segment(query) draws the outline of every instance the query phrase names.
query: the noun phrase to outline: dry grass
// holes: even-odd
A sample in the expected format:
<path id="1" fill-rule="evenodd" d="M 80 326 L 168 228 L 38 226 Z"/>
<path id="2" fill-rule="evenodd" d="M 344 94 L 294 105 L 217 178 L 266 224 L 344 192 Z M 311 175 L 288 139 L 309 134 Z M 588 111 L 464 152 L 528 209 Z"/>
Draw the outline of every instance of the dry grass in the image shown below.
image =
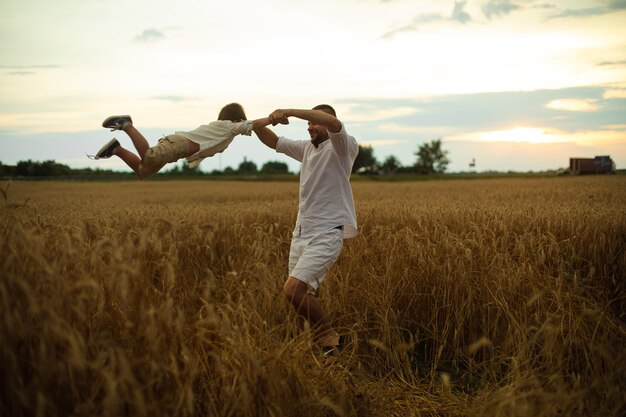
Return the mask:
<path id="1" fill-rule="evenodd" d="M 285 277 L 291 227 L 296 216 L 298 188 L 296 183 L 185 182 L 59 183 L 3 183 L 0 199 L 0 311 L 1 415 L 212 416 L 617 416 L 626 413 L 625 380 L 626 180 L 622 177 L 440 181 L 417 183 L 354 183 L 361 234 L 347 243 L 320 294 L 337 327 L 350 334 L 350 345 L 340 356 L 323 361 L 305 333 L 298 331 L 293 315 L 279 292 Z"/>

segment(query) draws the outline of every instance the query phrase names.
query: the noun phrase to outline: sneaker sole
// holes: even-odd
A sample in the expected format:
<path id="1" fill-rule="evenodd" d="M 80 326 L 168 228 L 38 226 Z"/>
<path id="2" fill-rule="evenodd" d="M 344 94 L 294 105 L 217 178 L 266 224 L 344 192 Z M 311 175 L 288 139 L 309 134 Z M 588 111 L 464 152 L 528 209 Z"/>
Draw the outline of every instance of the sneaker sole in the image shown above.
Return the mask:
<path id="1" fill-rule="evenodd" d="M 123 122 L 129 121 L 128 122 L 132 123 L 132 118 L 128 115 L 114 115 L 116 116 L 111 116 L 105 119 L 102 124 L 102 127 L 111 129 L 112 131 L 115 130 L 122 130 L 123 128 L 123 124 L 121 125 L 118 123 L 114 123 L 114 121 L 116 121 L 120 119 L 127 119 Z"/>

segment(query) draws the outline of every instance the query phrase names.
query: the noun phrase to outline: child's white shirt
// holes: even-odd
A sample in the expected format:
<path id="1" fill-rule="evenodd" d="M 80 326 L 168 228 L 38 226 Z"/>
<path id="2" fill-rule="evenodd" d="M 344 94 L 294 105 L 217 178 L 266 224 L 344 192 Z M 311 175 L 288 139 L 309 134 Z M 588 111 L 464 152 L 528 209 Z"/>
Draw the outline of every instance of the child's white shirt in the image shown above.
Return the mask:
<path id="1" fill-rule="evenodd" d="M 192 131 L 186 132 L 177 131 L 175 134 L 180 135 L 196 143 L 200 146 L 200 150 L 194 154 L 186 158 L 189 164 L 189 168 L 194 168 L 200 164 L 204 158 L 212 156 L 225 150 L 236 136 L 240 134 L 250 136 L 252 131 L 253 121 L 234 122 L 223 120 L 217 120 L 206 125 L 202 125 Z"/>

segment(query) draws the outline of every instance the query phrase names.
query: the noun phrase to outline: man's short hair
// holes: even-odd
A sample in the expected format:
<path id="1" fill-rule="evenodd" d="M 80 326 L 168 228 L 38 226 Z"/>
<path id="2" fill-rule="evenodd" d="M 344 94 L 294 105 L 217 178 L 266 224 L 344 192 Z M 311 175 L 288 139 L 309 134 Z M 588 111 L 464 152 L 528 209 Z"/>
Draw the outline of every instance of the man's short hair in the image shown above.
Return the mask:
<path id="1" fill-rule="evenodd" d="M 327 104 L 321 104 L 314 107 L 313 110 L 320 110 L 332 115 L 336 117 L 336 113 L 333 107 Z"/>
<path id="2" fill-rule="evenodd" d="M 219 113 L 218 120 L 229 120 L 234 122 L 247 120 L 243 107 L 238 103 L 230 103 L 223 107 Z"/>

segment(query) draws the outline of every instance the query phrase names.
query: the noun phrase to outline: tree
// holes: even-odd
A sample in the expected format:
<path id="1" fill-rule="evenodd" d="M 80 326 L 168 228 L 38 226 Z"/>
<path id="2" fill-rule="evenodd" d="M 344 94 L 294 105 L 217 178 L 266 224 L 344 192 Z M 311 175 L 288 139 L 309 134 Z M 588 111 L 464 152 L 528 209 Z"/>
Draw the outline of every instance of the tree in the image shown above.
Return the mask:
<path id="1" fill-rule="evenodd" d="M 260 171 L 263 174 L 289 174 L 288 164 L 283 162 L 274 161 L 270 161 L 265 163 L 262 167 Z"/>
<path id="2" fill-rule="evenodd" d="M 17 165 L 16 166 L 16 174 L 19 176 L 34 176 L 34 172 L 35 170 L 33 161 L 29 159 L 30 160 L 22 161 L 18 161 Z"/>
<path id="3" fill-rule="evenodd" d="M 448 151 L 444 151 L 442 148 L 442 142 L 440 137 L 439 139 L 433 140 L 429 143 L 425 143 L 419 146 L 418 151 L 414 154 L 418 157 L 415 166 L 416 172 L 420 174 L 442 173 L 445 172 L 450 161 L 447 157 Z"/>
<path id="4" fill-rule="evenodd" d="M 175 164 L 168 170 L 163 170 L 158 174 L 161 176 L 179 176 L 183 177 L 194 176 L 201 176 L 205 174 L 200 170 L 198 166 L 191 168 L 186 161 L 182 161 L 182 162 Z"/>
<path id="5" fill-rule="evenodd" d="M 256 174 L 258 170 L 257 171 L 257 167 L 255 163 L 251 161 L 247 161 L 247 158 L 246 160 L 245 156 L 243 161 L 239 166 L 237 172 L 241 174 Z"/>
<path id="6" fill-rule="evenodd" d="M 382 169 L 385 174 L 390 174 L 394 173 L 399 169 L 401 165 L 399 160 L 394 156 L 393 155 L 389 155 L 384 161 L 381 167 Z"/>
<path id="7" fill-rule="evenodd" d="M 364 146 L 358 145 L 358 154 L 353 165 L 352 169 L 352 173 L 355 173 L 359 168 L 366 167 L 366 168 L 375 167 L 377 162 L 373 154 L 373 148 L 370 146 Z"/>
<path id="8" fill-rule="evenodd" d="M 16 174 L 19 176 L 34 176 L 38 177 L 49 176 L 58 176 L 71 175 L 72 171 L 70 167 L 66 165 L 57 163 L 53 160 L 48 160 L 40 162 L 29 160 L 25 161 L 18 161 L 16 168 Z"/>

